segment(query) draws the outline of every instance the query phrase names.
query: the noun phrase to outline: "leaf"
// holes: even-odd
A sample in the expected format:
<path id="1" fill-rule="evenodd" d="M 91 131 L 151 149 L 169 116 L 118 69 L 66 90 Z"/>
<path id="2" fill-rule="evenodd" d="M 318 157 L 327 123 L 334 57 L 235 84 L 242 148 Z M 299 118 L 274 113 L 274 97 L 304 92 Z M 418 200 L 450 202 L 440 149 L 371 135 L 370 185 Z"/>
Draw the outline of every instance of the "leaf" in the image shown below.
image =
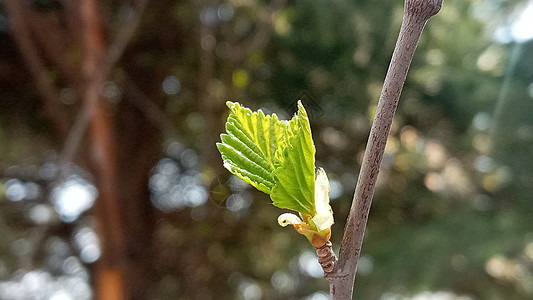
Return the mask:
<path id="1" fill-rule="evenodd" d="M 334 222 L 333 213 L 331 207 L 329 203 L 330 201 L 329 196 L 330 186 L 328 178 L 326 173 L 323 168 L 318 168 L 316 173 L 315 188 L 314 197 L 315 195 L 315 214 L 312 219 L 312 221 L 316 226 L 319 233 L 323 235 L 324 231 L 329 229 Z"/>
<path id="2" fill-rule="evenodd" d="M 276 164 L 276 153 L 281 146 L 282 139 L 287 127 L 286 123 L 279 120 L 275 114 L 266 117 L 261 110 L 254 112 L 234 102 L 227 102 L 227 106 L 231 110 L 226 123 L 226 133 L 221 135 L 221 143 L 217 143 L 217 147 L 221 154 L 224 162 L 224 167 L 237 176 L 261 191 L 270 194 L 272 189 L 276 183 L 273 176 L 273 172 Z"/>
<path id="3" fill-rule="evenodd" d="M 271 196 L 274 205 L 283 208 L 291 209 L 299 212 L 311 215 L 315 214 L 314 202 L 315 168 L 315 148 L 313 142 L 308 116 L 300 100 L 298 101 L 298 113 L 290 120 L 286 131 L 285 138 L 276 156 L 279 163 L 276 167 L 273 174 L 275 184 L 272 190 Z"/>
<path id="4" fill-rule="evenodd" d="M 278 207 L 290 209 L 313 216 L 315 215 L 314 195 L 315 179 L 315 151 L 308 116 L 300 100 L 297 114 L 288 122 L 280 121 L 275 114 L 266 117 L 261 110 L 253 112 L 237 103 L 227 102 L 230 112 L 226 124 L 226 133 L 221 135 L 222 142 L 216 144 L 224 161 L 224 166 L 232 173 L 258 189 L 270 195 L 274 205 Z"/>

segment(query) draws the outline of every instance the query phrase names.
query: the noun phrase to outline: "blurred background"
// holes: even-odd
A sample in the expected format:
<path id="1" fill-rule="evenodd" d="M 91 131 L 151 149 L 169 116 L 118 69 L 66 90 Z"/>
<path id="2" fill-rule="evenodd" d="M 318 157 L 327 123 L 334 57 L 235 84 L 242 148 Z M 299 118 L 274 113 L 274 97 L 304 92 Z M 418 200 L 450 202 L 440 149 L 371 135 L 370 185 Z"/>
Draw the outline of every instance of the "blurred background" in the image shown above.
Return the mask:
<path id="1" fill-rule="evenodd" d="M 121 1 L 1 0 L 0 13 L 0 299 L 114 299 L 328 299 L 328 287 L 310 244 L 293 230 L 279 227 L 276 219 L 283 211 L 272 206 L 268 197 L 225 172 L 215 146 L 227 115 L 227 99 L 286 118 L 294 114 L 296 101 L 301 98 L 309 113 L 317 152 L 317 165 L 326 168 L 331 182 L 331 203 L 335 214 L 332 241 L 338 251 L 370 125 L 401 22 L 403 0 L 257 0 Z M 353 299 L 533 299 L 533 2 L 527 0 L 445 0 L 441 12 L 428 21 L 410 70 L 388 142 L 358 268 Z"/>

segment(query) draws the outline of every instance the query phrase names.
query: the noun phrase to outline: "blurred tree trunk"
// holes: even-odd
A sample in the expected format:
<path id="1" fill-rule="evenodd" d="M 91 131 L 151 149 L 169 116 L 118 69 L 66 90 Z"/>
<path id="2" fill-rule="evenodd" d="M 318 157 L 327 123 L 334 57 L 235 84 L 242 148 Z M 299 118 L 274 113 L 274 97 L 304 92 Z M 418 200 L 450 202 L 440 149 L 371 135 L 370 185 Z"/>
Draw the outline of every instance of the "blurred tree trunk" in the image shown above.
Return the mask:
<path id="1" fill-rule="evenodd" d="M 99 194 L 95 210 L 98 227 L 97 231 L 102 241 L 102 256 L 96 263 L 94 278 L 95 282 L 97 299 L 107 300 L 116 299 L 125 299 L 124 277 L 126 272 L 125 240 L 119 201 L 117 180 L 116 143 L 114 136 L 114 130 L 108 105 L 103 97 L 101 92 L 106 80 L 104 65 L 106 46 L 100 15 L 99 0 L 82 0 L 79 4 L 79 12 L 82 25 L 83 37 L 83 48 L 82 71 L 84 82 L 83 97 L 89 116 L 90 158 Z"/>
<path id="2" fill-rule="evenodd" d="M 269 5 L 256 34 L 250 34 L 244 42 L 231 45 L 233 55 L 231 66 L 224 68 L 217 66 L 216 41 L 221 29 L 198 19 L 204 9 L 220 6 L 220 0 L 199 0 L 189 4 L 195 16 L 180 23 L 175 15 L 168 13 L 170 7 L 178 7 L 174 1 L 152 1 L 147 23 L 165 24 L 165 31 L 158 27 L 144 27 L 143 38 L 137 40 L 124 51 L 139 20 L 139 15 L 146 0 L 135 0 L 134 23 L 116 16 L 122 6 L 133 8 L 129 4 L 97 0 L 63 1 L 60 7 L 44 11 L 36 9 L 31 2 L 8 0 L 6 4 L 13 24 L 13 35 L 42 100 L 45 116 L 51 125 L 52 137 L 62 151 L 59 165 L 65 167 L 71 162 L 90 168 L 100 195 L 93 211 L 102 248 L 101 258 L 91 266 L 96 299 L 147 299 L 151 287 L 160 279 L 155 272 L 155 248 L 152 244 L 155 228 L 156 212 L 151 204 L 148 184 L 150 173 L 160 154 L 162 142 L 162 130 L 174 125 L 161 118 L 165 99 L 160 85 L 169 74 L 175 74 L 185 81 L 195 78 L 188 83 L 195 98 L 183 106 L 198 112 L 202 118 L 201 128 L 187 142 L 198 150 L 205 171 L 212 181 L 223 168 L 215 144 L 223 127 L 222 115 L 226 113 L 225 103 L 231 91 L 222 95 L 213 92 L 213 79 L 221 74 L 225 85 L 233 90 L 232 75 L 235 68 L 245 62 L 251 52 L 263 49 L 268 42 L 272 31 L 272 16 L 284 6 L 286 0 L 276 0 Z M 195 68 L 184 74 L 175 71 L 176 61 L 185 59 L 183 48 L 192 49 Z M 197 250 L 207 248 L 205 242 L 197 242 L 187 257 L 197 257 L 188 264 L 193 271 L 197 266 L 196 262 L 205 260 L 205 254 Z M 206 285 L 190 275 L 185 288 L 187 296 L 197 296 L 197 288 Z M 117 86 L 121 93 L 114 102 L 105 98 L 102 91 L 107 84 Z M 65 88 L 75 90 L 76 97 L 68 103 L 63 103 L 60 96 Z M 159 49 L 172 49 L 176 55 L 159 56 Z M 191 28 L 180 28 L 184 23 L 195 29 L 190 35 L 183 34 Z M 186 112 L 177 114 L 176 121 L 186 123 L 180 116 L 186 116 Z M 124 32 L 121 27 L 133 28 Z"/>
<path id="3" fill-rule="evenodd" d="M 128 42 L 128 38 L 121 35 L 112 43 L 107 44 L 99 0 L 82 0 L 78 2 L 65 2 L 62 13 L 36 11 L 28 2 L 9 0 L 6 4 L 12 24 L 13 36 L 43 101 L 44 112 L 54 130 L 52 136 L 65 149 L 60 159 L 65 165 L 75 158 L 87 130 L 88 146 L 77 163 L 90 166 L 99 194 L 94 210 L 97 232 L 100 238 L 102 255 L 92 268 L 92 282 L 95 289 L 95 298 L 103 300 L 138 299 L 147 299 L 150 285 L 156 280 L 151 272 L 154 259 L 151 244 L 154 228 L 154 211 L 149 199 L 150 195 L 148 187 L 149 172 L 157 160 L 161 143 L 161 130 L 147 118 L 146 113 L 128 101 L 123 101 L 114 106 L 104 98 L 102 92 L 104 85 Z M 72 111 L 60 102 L 60 90 L 65 84 L 75 89 L 80 100 L 76 119 L 71 117 Z M 156 83 L 162 75 L 144 81 L 140 88 L 145 94 L 142 100 L 161 99 Z M 82 54 L 79 60 L 73 59 L 71 51 L 79 48 Z M 50 77 L 51 72 L 57 72 L 61 80 Z M 124 97 L 138 97 L 135 93 L 126 92 Z M 146 1 L 136 2 L 141 11 Z M 128 24 L 133 31 L 137 25 Z"/>

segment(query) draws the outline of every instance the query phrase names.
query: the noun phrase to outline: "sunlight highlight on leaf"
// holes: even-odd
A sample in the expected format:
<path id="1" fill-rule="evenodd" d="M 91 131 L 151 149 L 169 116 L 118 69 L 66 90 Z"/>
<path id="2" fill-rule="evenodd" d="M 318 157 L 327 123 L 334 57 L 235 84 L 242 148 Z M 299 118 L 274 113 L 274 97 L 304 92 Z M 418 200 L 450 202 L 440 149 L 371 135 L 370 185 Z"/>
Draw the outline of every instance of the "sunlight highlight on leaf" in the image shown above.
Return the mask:
<path id="1" fill-rule="evenodd" d="M 299 100 L 297 114 L 290 121 L 287 130 L 287 138 L 283 141 L 284 145 L 279 155 L 278 159 L 282 163 L 274 170 L 274 176 L 276 184 L 272 190 L 271 197 L 274 205 L 282 208 L 286 208 L 312 215 L 315 213 L 314 205 L 315 163 L 315 149 L 312 138 L 311 131 L 307 114 L 301 102 Z"/>
<path id="2" fill-rule="evenodd" d="M 275 114 L 267 116 L 260 110 L 254 112 L 234 102 L 227 102 L 230 112 L 226 124 L 226 133 L 221 135 L 221 143 L 216 143 L 224 161 L 224 167 L 234 174 L 261 191 L 270 194 L 275 206 L 294 210 L 303 213 L 311 215 L 315 214 L 314 202 L 315 162 L 315 151 L 308 116 L 302 104 L 298 101 L 298 111 L 289 122 L 280 121 Z"/>
<path id="3" fill-rule="evenodd" d="M 275 113 L 271 116 L 265 116 L 261 110 L 254 112 L 233 102 L 226 102 L 230 110 L 230 114 L 226 123 L 226 134 L 221 134 L 221 139 L 222 143 L 216 143 L 224 161 L 224 167 L 234 174 L 261 191 L 270 194 L 275 183 L 272 173 L 274 171 L 275 153 L 279 147 L 286 127 L 285 122 L 279 121 Z"/>
<path id="4" fill-rule="evenodd" d="M 224 166 L 232 173 L 258 189 L 270 195 L 274 205 L 280 208 L 290 209 L 299 212 L 300 216 L 290 213 L 282 214 L 278 219 L 278 223 L 282 226 L 292 225 L 297 232 L 307 237 L 310 242 L 316 247 L 321 247 L 330 239 L 331 233 L 330 228 L 334 221 L 329 201 L 329 182 L 326 174 L 322 167 L 318 169 L 315 182 L 315 152 L 308 115 L 300 100 L 298 103 L 298 111 L 289 122 L 280 121 L 275 114 L 266 117 L 261 110 L 253 112 L 237 103 L 227 102 L 230 112 L 226 124 L 226 133 L 221 135 L 221 143 L 216 143 L 224 161 Z"/>

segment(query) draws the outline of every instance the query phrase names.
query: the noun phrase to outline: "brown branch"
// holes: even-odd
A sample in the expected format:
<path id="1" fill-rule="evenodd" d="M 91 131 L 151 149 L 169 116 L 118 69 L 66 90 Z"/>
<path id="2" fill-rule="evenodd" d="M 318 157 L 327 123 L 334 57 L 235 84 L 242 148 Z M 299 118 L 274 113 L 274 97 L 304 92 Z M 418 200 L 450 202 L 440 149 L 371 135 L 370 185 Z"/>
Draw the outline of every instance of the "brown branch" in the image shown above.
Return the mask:
<path id="1" fill-rule="evenodd" d="M 134 34 L 138 28 L 142 15 L 146 8 L 147 0 L 137 0 L 137 11 L 135 16 L 124 23 L 116 35 L 115 39 L 108 48 L 105 56 L 102 62 L 102 77 L 107 78 L 119 60 Z M 59 158 L 59 166 L 62 173 L 65 171 L 65 167 L 73 160 L 81 144 L 84 135 L 89 124 L 90 116 L 91 102 L 85 101 L 82 106 L 68 135 Z M 59 180 L 61 180 L 63 174 L 60 173 Z M 76 24 L 72 22 L 72 27 Z"/>
<path id="2" fill-rule="evenodd" d="M 125 21 L 116 35 L 114 41 L 110 43 L 104 61 L 105 72 L 108 76 L 118 61 L 121 57 L 123 53 L 130 41 L 133 37 L 139 26 L 142 18 L 141 18 L 146 8 L 148 0 L 137 0 L 136 11 L 134 16 Z"/>
<path id="3" fill-rule="evenodd" d="M 80 0 L 79 5 L 79 11 L 82 24 L 84 57 L 82 63 L 82 70 L 85 80 L 84 99 L 89 109 L 89 130 L 92 148 L 91 147 L 92 162 L 97 180 L 99 195 L 96 210 L 96 215 L 98 222 L 98 232 L 103 240 L 103 247 L 102 256 L 96 267 L 97 299 L 124 299 L 124 276 L 126 267 L 125 242 L 123 231 L 117 186 L 117 169 L 116 148 L 110 112 L 100 92 L 106 78 L 106 73 L 103 65 L 106 49 L 106 44 L 104 40 L 104 34 L 100 17 L 100 4 L 98 0 Z"/>
<path id="4" fill-rule="evenodd" d="M 427 21 L 440 10 L 443 0 L 405 0 L 404 16 L 399 35 L 384 83 L 374 121 L 371 130 L 349 215 L 347 221 L 338 261 L 335 264 L 334 271 L 325 275 L 330 284 L 331 299 L 352 299 L 353 285 L 365 230 L 377 178 L 389 132 L 411 61 L 423 29 Z"/>
<path id="5" fill-rule="evenodd" d="M 62 29 L 56 16 L 52 15 L 45 15 L 28 9 L 27 14 L 28 25 L 33 33 L 37 41 L 43 50 L 43 54 L 56 66 L 70 85 L 76 88 L 79 84 L 79 74 L 76 72 L 79 66 L 74 61 L 69 58 L 68 50 L 67 46 L 69 41 L 63 38 L 67 36 L 65 30 Z"/>
<path id="6" fill-rule="evenodd" d="M 178 140 L 179 135 L 172 121 L 164 111 L 164 110 L 157 106 L 151 98 L 141 91 L 139 87 L 126 77 L 127 82 L 125 87 L 128 93 L 127 101 L 128 101 L 141 112 L 148 121 L 162 132 L 167 139 L 174 140 Z"/>
<path id="7" fill-rule="evenodd" d="M 38 52 L 27 22 L 28 18 L 28 13 L 31 9 L 28 2 L 16 0 L 6 0 L 6 6 L 9 14 L 12 27 L 13 36 L 20 50 L 22 56 L 37 87 L 38 92 L 40 93 L 44 101 L 44 112 L 49 120 L 52 121 L 60 139 L 68 134 L 69 123 L 64 111 L 60 105 L 58 93 L 43 61 Z"/>

